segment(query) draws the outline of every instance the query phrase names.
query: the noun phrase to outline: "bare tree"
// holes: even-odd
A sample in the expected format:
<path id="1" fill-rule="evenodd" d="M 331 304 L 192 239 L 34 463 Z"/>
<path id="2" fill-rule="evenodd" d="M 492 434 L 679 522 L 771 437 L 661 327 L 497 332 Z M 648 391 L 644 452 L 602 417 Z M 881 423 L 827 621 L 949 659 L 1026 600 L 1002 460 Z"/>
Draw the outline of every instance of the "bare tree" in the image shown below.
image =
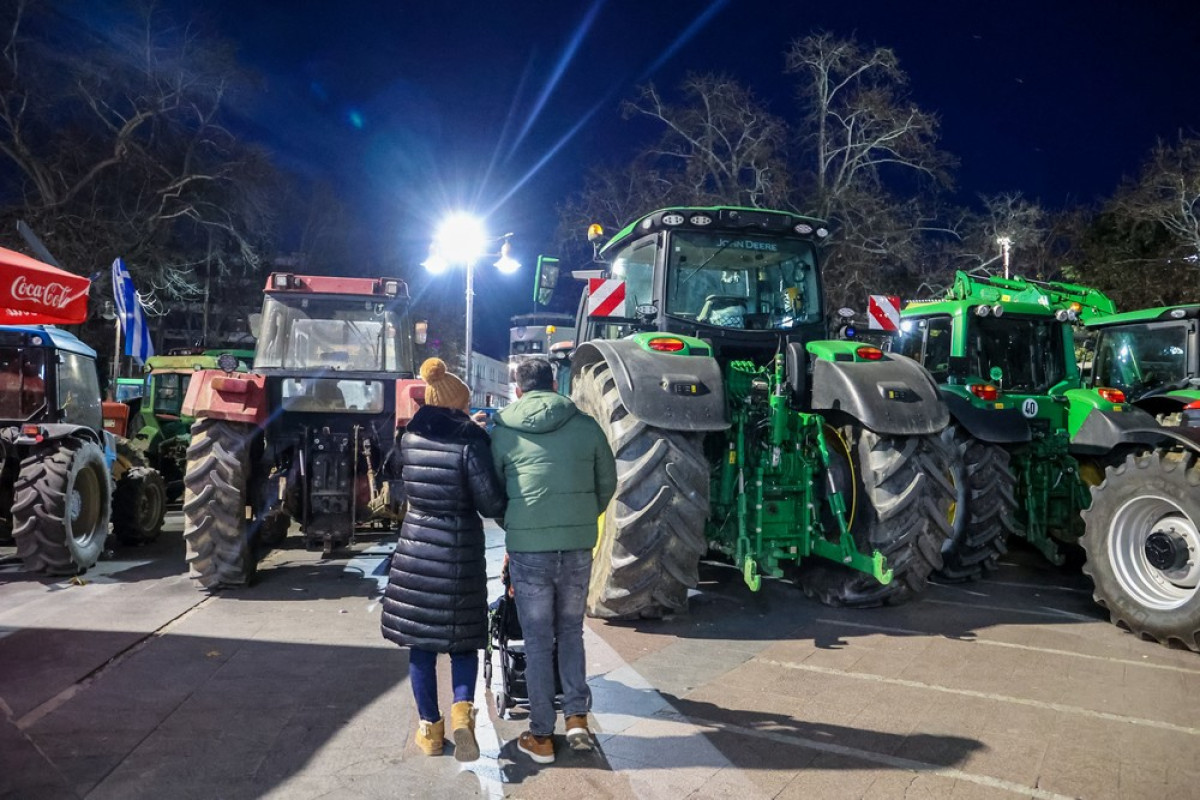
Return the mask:
<path id="1" fill-rule="evenodd" d="M 1157 143 L 1139 177 L 1121 188 L 1114 199 L 1114 211 L 1127 215 L 1134 220 L 1162 227 L 1177 244 L 1176 257 L 1200 267 L 1200 138 L 1184 136 L 1180 134 L 1175 144 L 1168 144 L 1161 140 Z"/>
<path id="2" fill-rule="evenodd" d="M 913 281 L 924 235 L 948 232 L 945 224 L 937 222 L 935 192 L 951 185 L 950 172 L 956 161 L 938 147 L 938 117 L 917 107 L 907 96 L 907 79 L 892 49 L 866 48 L 853 39 L 839 39 L 828 33 L 818 33 L 794 41 L 785 55 L 786 72 L 799 76 L 798 95 L 804 112 L 799 129 L 800 194 L 793 201 L 799 209 L 834 222 L 837 236 L 831 242 L 827 286 L 896 290 Z M 840 299 L 853 303 L 862 299 L 849 294 Z"/>
<path id="3" fill-rule="evenodd" d="M 227 47 L 150 9 L 130 23 L 116 25 L 103 37 L 89 34 L 72 21 L 55 18 L 52 7 L 33 8 L 21 0 L 0 14 L 5 33 L 0 58 L 0 168 L 14 176 L 21 195 L 0 210 L 7 231 L 13 218 L 26 218 L 64 263 L 83 270 L 101 267 L 117 255 L 125 256 L 141 288 L 153 287 L 169 297 L 196 297 L 207 280 L 257 270 L 271 229 L 275 170 L 262 150 L 242 144 L 223 125 L 228 96 L 243 79 Z M 49 46 L 66 29 L 71 48 Z"/>
<path id="4" fill-rule="evenodd" d="M 681 88 L 684 102 L 678 105 L 668 104 L 653 84 L 645 86 L 636 100 L 626 102 L 623 107 L 626 117 L 641 114 L 662 123 L 666 129 L 661 140 L 645 154 L 656 163 L 664 164 L 676 180 L 672 193 L 683 203 L 715 202 L 756 207 L 777 207 L 786 201 L 789 188 L 788 171 L 782 150 L 787 138 L 787 127 L 782 119 L 769 112 L 750 90 L 726 75 L 692 74 L 686 78 Z"/>

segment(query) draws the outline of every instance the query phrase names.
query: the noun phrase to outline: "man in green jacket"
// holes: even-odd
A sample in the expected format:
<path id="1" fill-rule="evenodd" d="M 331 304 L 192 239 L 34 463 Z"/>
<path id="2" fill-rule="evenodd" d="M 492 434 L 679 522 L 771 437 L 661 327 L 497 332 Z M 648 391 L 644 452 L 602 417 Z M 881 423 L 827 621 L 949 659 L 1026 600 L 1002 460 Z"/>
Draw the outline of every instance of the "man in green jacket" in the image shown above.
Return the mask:
<path id="1" fill-rule="evenodd" d="M 512 371 L 518 401 L 493 415 L 492 452 L 495 467 L 507 491 L 508 505 L 504 520 L 510 572 L 518 613 L 525 637 L 526 675 L 530 704 L 530 727 L 518 739 L 518 748 L 540 764 L 554 762 L 554 654 L 556 641 L 567 739 L 573 750 L 590 750 L 592 746 L 587 720 L 590 704 L 583 639 L 583 621 L 599 515 L 605 510 L 616 488 L 616 471 L 613 453 L 598 423 L 557 392 L 552 365 L 544 359 L 527 359 Z"/>

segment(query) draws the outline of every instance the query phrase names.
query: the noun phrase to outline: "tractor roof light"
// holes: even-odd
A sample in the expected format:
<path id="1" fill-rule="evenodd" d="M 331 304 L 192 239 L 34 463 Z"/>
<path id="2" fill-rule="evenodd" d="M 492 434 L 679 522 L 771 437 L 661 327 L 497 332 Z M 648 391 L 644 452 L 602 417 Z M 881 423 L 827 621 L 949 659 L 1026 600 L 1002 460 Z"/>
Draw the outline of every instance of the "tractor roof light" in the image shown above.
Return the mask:
<path id="1" fill-rule="evenodd" d="M 278 273 L 273 276 L 273 288 L 278 289 L 289 289 L 292 283 L 292 275 L 284 273 Z"/>
<path id="2" fill-rule="evenodd" d="M 998 399 L 1000 391 L 996 385 L 992 384 L 972 384 L 967 387 L 971 392 L 979 398 L 986 401 L 994 401 Z"/>
<path id="3" fill-rule="evenodd" d="M 685 349 L 685 343 L 680 339 L 673 337 L 658 337 L 650 339 L 646 345 L 652 350 L 660 352 L 679 352 Z"/>
<path id="4" fill-rule="evenodd" d="M 978 305 L 975 310 L 976 315 L 980 317 L 987 317 L 991 312 L 991 307 L 984 305 Z"/>
<path id="5" fill-rule="evenodd" d="M 1065 309 L 1060 309 L 1055 312 L 1055 319 L 1060 322 L 1065 322 L 1069 321 L 1070 317 L 1069 311 Z"/>
<path id="6" fill-rule="evenodd" d="M 814 227 L 810 224 L 801 222 L 794 226 L 795 232 L 802 235 L 811 235 L 814 231 Z"/>
<path id="7" fill-rule="evenodd" d="M 1125 395 L 1123 391 L 1118 389 L 1106 387 L 1098 387 L 1097 392 L 1105 401 L 1116 404 L 1125 402 Z"/>
<path id="8" fill-rule="evenodd" d="M 686 218 L 681 214 L 672 212 L 664 215 L 662 219 L 663 224 L 670 226 L 675 226 L 682 225 Z"/>
<path id="9" fill-rule="evenodd" d="M 1001 317 L 1004 313 L 1004 308 L 1001 304 L 997 304 L 991 307 L 991 312 L 994 317 Z"/>
<path id="10" fill-rule="evenodd" d="M 382 280 L 382 289 L 384 294 L 389 297 L 396 297 L 399 292 L 399 281 L 394 279 Z"/>
<path id="11" fill-rule="evenodd" d="M 693 225 L 701 227 L 709 225 L 713 222 L 712 217 L 704 214 L 694 214 L 689 218 L 689 222 Z"/>
<path id="12" fill-rule="evenodd" d="M 594 223 L 588 226 L 587 237 L 589 241 L 595 241 L 603 238 L 604 234 L 603 228 L 599 223 Z"/>
<path id="13" fill-rule="evenodd" d="M 864 360 L 873 361 L 883 360 L 883 351 L 876 347 L 870 346 L 861 346 L 855 349 L 856 356 Z"/>

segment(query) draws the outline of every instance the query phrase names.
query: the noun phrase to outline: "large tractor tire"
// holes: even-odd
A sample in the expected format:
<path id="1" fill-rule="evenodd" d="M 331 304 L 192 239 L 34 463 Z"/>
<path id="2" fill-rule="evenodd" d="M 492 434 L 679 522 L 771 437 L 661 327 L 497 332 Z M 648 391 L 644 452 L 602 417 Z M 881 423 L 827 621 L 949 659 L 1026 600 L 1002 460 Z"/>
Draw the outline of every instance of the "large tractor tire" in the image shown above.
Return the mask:
<path id="1" fill-rule="evenodd" d="M 862 552 L 880 551 L 894 575 L 891 582 L 883 585 L 869 575 L 818 557 L 808 558 L 798 570 L 798 584 L 807 595 L 829 606 L 870 607 L 903 603 L 924 590 L 931 574 L 942 567 L 942 546 L 951 534 L 949 516 L 954 490 L 949 480 L 948 456 L 937 436 L 885 437 L 858 426 L 841 427 L 838 436 L 828 437 L 836 475 L 850 475 L 839 486 L 851 517 L 850 531 Z"/>
<path id="2" fill-rule="evenodd" d="M 1007 552 L 1007 537 L 1018 532 L 1018 505 L 1015 495 L 1015 477 L 1010 466 L 1010 455 L 1004 448 L 972 438 L 956 425 L 949 425 L 941 435 L 941 442 L 950 457 L 950 473 L 955 493 L 951 516 L 951 535 L 942 546 L 943 565 L 936 573 L 938 578 L 951 582 L 975 580 L 997 569 L 999 558 Z"/>
<path id="3" fill-rule="evenodd" d="M 108 533 L 112 499 L 109 472 L 102 449 L 94 442 L 73 438 L 67 438 L 39 445 L 21 461 L 19 474 L 14 486 L 13 531 L 18 553 L 27 570 L 57 575 L 77 575 L 96 564 L 102 554 Z"/>
<path id="4" fill-rule="evenodd" d="M 611 619 L 655 618 L 686 607 L 688 589 L 697 585 L 699 560 L 707 549 L 704 531 L 709 509 L 709 467 L 702 450 L 702 434 L 654 428 L 632 416 L 621 400 L 608 364 L 600 361 L 584 368 L 574 382 L 573 394 L 579 407 L 600 422 L 617 460 L 617 490 L 604 516 L 592 573 L 587 606 L 589 616 Z"/>
<path id="5" fill-rule="evenodd" d="M 1086 558 L 1082 569 L 1094 582 L 1094 601 L 1108 610 L 1113 623 L 1145 638 L 1169 645 L 1175 643 L 1200 652 L 1200 463 L 1194 453 L 1153 453 L 1128 456 L 1123 462 L 1107 468 L 1103 483 L 1093 487 L 1091 507 L 1082 512 L 1086 527 L 1082 542 Z"/>
<path id="6" fill-rule="evenodd" d="M 250 447 L 257 430 L 252 425 L 205 418 L 193 423 L 188 455 L 183 508 L 186 555 L 191 577 L 199 588 L 206 590 L 246 586 L 253 582 L 257 565 L 254 550 L 250 541 L 246 514 L 250 465 Z"/>
<path id="7" fill-rule="evenodd" d="M 133 546 L 147 544 L 157 539 L 161 533 L 165 519 L 167 500 L 166 484 L 158 471 L 146 466 L 137 466 L 128 469 L 116 483 L 116 488 L 113 494 L 113 533 L 121 544 Z"/>

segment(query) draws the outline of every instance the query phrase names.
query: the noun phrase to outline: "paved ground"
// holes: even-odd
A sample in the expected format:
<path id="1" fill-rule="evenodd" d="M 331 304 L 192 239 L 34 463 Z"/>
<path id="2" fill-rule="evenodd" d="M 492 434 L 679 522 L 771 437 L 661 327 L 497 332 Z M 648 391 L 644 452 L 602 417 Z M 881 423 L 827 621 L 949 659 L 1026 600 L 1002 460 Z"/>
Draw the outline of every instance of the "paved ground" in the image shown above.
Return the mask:
<path id="1" fill-rule="evenodd" d="M 1200 797 L 1200 657 L 1140 641 L 1101 620 L 1084 578 L 1042 566 L 1032 554 L 1015 554 L 994 580 L 961 587 L 934 586 L 923 600 L 901 608 L 853 612 L 820 607 L 783 582 L 751 595 L 729 568 L 708 567 L 687 615 L 639 624 L 588 623 L 589 662 L 599 749 L 590 756 L 565 751 L 554 766 L 537 767 L 514 750 L 523 716 L 479 718 L 483 758 L 465 769 L 450 757 L 423 758 L 410 746 L 415 717 L 403 652 L 379 638 L 377 598 L 390 538 L 366 539 L 341 558 L 326 560 L 296 547 L 272 553 L 255 588 L 210 597 L 193 589 L 184 575 L 178 516 L 171 516 L 164 539 L 147 549 L 117 552 L 78 582 L 39 579 L 0 560 L 0 798 L 293 798 L 456 797 L 777 798 L 1191 798 Z M 503 547 L 493 530 L 491 557 L 494 575 Z"/>

